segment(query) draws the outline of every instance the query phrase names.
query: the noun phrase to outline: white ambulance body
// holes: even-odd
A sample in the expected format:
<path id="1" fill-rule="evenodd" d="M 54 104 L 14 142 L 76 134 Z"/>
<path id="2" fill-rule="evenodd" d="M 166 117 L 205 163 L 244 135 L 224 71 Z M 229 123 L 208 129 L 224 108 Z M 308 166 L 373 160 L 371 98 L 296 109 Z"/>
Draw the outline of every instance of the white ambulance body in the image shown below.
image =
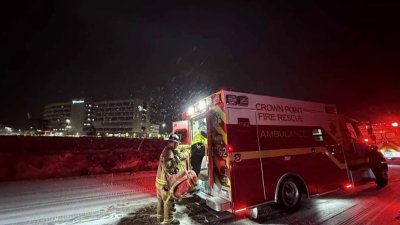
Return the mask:
<path id="1" fill-rule="evenodd" d="M 205 199 L 208 206 L 219 211 L 227 210 L 237 214 L 243 213 L 268 203 L 279 203 L 286 211 L 293 211 L 299 208 L 302 195 L 317 195 L 336 190 L 343 187 L 349 187 L 368 181 L 375 180 L 381 187 L 387 184 L 387 163 L 374 147 L 367 144 L 362 140 L 357 125 L 351 119 L 338 117 L 335 105 L 220 90 L 190 107 L 183 119 L 188 121 L 187 133 L 191 143 L 201 123 L 205 123 L 207 127 L 207 149 L 199 176 L 201 189 L 199 196 Z M 185 130 L 180 128 L 181 133 Z"/>

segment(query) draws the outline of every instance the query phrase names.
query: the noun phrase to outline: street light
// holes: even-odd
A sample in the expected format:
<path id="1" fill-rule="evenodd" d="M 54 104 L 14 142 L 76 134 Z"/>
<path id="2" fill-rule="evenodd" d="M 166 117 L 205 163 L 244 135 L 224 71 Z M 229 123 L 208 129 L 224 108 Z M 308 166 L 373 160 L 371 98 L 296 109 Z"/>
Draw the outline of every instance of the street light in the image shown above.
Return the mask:
<path id="1" fill-rule="evenodd" d="M 68 135 L 71 128 L 70 124 L 71 122 L 71 120 L 70 119 L 66 119 L 66 121 L 67 125 L 65 131 L 66 129 L 66 135 Z"/>

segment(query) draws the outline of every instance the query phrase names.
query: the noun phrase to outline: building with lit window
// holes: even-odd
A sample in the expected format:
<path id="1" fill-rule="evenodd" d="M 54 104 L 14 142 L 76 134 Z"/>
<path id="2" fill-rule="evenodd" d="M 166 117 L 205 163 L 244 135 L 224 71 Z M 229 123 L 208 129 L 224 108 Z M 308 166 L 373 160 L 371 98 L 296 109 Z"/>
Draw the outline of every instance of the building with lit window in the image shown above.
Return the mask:
<path id="1" fill-rule="evenodd" d="M 47 129 L 57 132 L 65 132 L 69 124 L 66 122 L 70 119 L 71 115 L 71 102 L 65 102 L 61 103 L 57 103 L 46 105 L 44 108 L 43 115 L 43 119 L 47 121 L 48 121 Z"/>
<path id="2" fill-rule="evenodd" d="M 128 99 L 126 100 L 102 101 L 94 102 L 93 114 L 94 112 L 94 119 L 93 126 L 95 127 L 97 134 L 103 134 L 110 135 L 118 134 L 124 136 L 128 135 L 141 136 L 144 134 L 148 134 L 150 129 L 150 119 L 148 115 L 149 107 L 147 103 L 139 99 Z"/>
<path id="3" fill-rule="evenodd" d="M 158 137 L 160 134 L 160 125 L 154 124 L 150 124 L 149 128 L 149 132 L 148 133 L 149 137 Z"/>
<path id="4" fill-rule="evenodd" d="M 93 123 L 94 119 L 92 111 L 93 104 L 89 101 L 84 99 L 77 99 L 72 101 L 70 117 L 68 129 L 67 131 L 71 134 L 81 135 L 82 134 L 86 134 L 93 135 L 95 132 L 95 130 L 92 123 Z"/>
<path id="5" fill-rule="evenodd" d="M 151 137 L 156 137 L 159 133 L 159 126 L 150 123 L 149 112 L 150 109 L 148 103 L 138 99 L 115 100 L 107 101 L 88 101 L 84 99 L 76 99 L 69 103 L 58 103 L 45 106 L 43 115 L 43 119 L 50 121 L 50 130 L 55 132 L 60 131 L 70 135 L 87 135 L 110 136 Z M 63 109 L 62 114 L 59 108 Z"/>

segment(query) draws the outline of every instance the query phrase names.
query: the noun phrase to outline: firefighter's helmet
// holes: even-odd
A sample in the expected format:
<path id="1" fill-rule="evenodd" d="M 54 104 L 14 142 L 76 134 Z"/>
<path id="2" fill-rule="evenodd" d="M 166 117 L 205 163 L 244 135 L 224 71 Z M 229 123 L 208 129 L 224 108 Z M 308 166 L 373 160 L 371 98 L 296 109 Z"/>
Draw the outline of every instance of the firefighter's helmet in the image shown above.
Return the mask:
<path id="1" fill-rule="evenodd" d="M 179 143 L 180 141 L 180 136 L 176 134 L 170 134 L 168 140 L 169 141 L 173 141 Z"/>

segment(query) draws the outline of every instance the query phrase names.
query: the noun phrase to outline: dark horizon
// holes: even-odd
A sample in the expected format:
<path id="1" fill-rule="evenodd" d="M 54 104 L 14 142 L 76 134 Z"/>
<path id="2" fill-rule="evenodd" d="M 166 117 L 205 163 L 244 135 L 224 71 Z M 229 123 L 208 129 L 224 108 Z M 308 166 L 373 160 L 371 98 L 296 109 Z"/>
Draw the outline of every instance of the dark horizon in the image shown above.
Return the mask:
<path id="1" fill-rule="evenodd" d="M 340 112 L 362 118 L 377 113 L 400 113 L 399 65 L 400 35 L 400 3 L 393 1 L 385 1 L 377 3 L 330 3 L 313 1 L 301 2 L 280 1 L 276 2 L 257 2 L 209 3 L 198 4 L 155 1 L 138 2 L 126 1 L 115 3 L 104 1 L 37 1 L 18 5 L 10 2 L 5 4 L 6 26 L 2 29 L 1 98 L 0 124 L 16 128 L 27 128 L 40 119 L 44 105 L 83 97 L 98 100 L 141 98 L 150 101 L 155 111 L 153 118 L 157 124 L 164 119 L 168 123 L 177 118 L 191 101 L 223 88 L 230 90 L 336 104 Z"/>

